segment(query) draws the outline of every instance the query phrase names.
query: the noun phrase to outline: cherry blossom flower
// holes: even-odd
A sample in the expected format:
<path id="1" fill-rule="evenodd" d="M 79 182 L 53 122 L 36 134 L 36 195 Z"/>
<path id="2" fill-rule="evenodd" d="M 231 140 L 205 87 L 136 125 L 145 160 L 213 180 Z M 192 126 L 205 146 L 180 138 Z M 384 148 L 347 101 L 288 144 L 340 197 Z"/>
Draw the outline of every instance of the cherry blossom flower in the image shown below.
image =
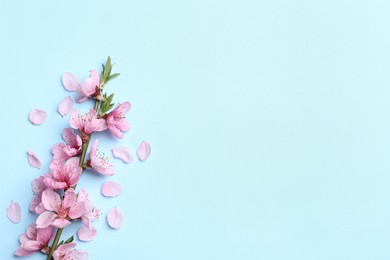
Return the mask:
<path id="1" fill-rule="evenodd" d="M 30 211 L 39 214 L 45 211 L 45 209 L 42 204 L 41 199 L 42 193 L 46 188 L 45 184 L 44 183 L 40 178 L 37 178 L 32 181 L 32 189 L 34 193 L 34 195 L 30 203 L 29 208 Z"/>
<path id="2" fill-rule="evenodd" d="M 81 217 L 82 223 L 87 227 L 92 230 L 92 222 L 99 218 L 101 214 L 100 210 L 94 207 L 90 199 L 89 200 L 89 195 L 86 190 L 83 187 L 79 192 L 77 197 L 77 201 L 84 204 L 85 210 L 84 214 Z"/>
<path id="3" fill-rule="evenodd" d="M 42 202 L 44 207 L 46 211 L 40 214 L 36 221 L 37 228 L 44 228 L 52 225 L 58 228 L 63 228 L 67 226 L 71 223 L 68 219 L 76 219 L 81 217 L 85 212 L 85 208 L 84 203 L 78 202 L 76 194 L 72 188 L 69 188 L 65 193 L 63 200 L 62 201 L 59 194 L 52 190 L 45 190 L 42 194 Z"/>
<path id="4" fill-rule="evenodd" d="M 84 203 L 85 208 L 85 212 L 81 217 L 82 222 L 84 225 L 78 230 L 77 235 L 80 240 L 85 241 L 89 241 L 93 240 L 96 236 L 97 232 L 96 228 L 92 225 L 92 222 L 99 218 L 101 214 L 100 210 L 97 209 L 93 206 L 88 194 L 85 189 L 81 189 L 78 194 L 78 196 L 77 200 L 83 203 Z"/>
<path id="5" fill-rule="evenodd" d="M 82 140 L 81 140 L 80 136 L 75 133 L 74 132 L 72 128 L 65 128 L 62 133 L 62 137 L 65 142 L 66 143 L 56 143 L 52 148 L 53 160 L 52 158 L 51 169 L 53 165 L 53 164 L 57 164 L 58 162 L 62 162 L 66 160 L 79 154 L 81 151 Z"/>
<path id="6" fill-rule="evenodd" d="M 109 129 L 114 136 L 118 138 L 123 138 L 123 133 L 131 129 L 130 125 L 126 119 L 126 115 L 130 109 L 132 107 L 131 106 L 130 102 L 126 102 L 121 104 L 115 109 L 110 113 L 108 115 L 106 118 L 107 125 Z"/>
<path id="7" fill-rule="evenodd" d="M 81 86 L 81 90 L 84 96 L 87 97 L 94 97 L 98 99 L 101 99 L 100 80 L 100 77 L 98 72 L 95 70 L 90 70 L 90 76 L 84 80 Z"/>
<path id="8" fill-rule="evenodd" d="M 90 76 L 84 80 L 82 84 L 74 74 L 70 73 L 64 73 L 62 76 L 62 82 L 64 86 L 68 91 L 75 92 L 78 94 L 76 100 L 79 104 L 85 101 L 90 97 L 94 97 L 101 100 L 100 79 L 99 73 L 95 70 L 90 70 Z"/>
<path id="9" fill-rule="evenodd" d="M 15 252 L 15 256 L 27 256 L 32 254 L 37 251 L 41 250 L 48 253 L 48 244 L 51 238 L 53 231 L 53 227 L 49 226 L 45 228 L 39 229 L 36 228 L 35 224 L 30 224 L 27 228 L 25 233 L 19 236 L 20 246 Z"/>
<path id="10" fill-rule="evenodd" d="M 78 230 L 77 234 L 79 239 L 83 241 L 89 241 L 93 240 L 96 236 L 97 232 L 96 228 L 92 226 L 92 222 L 99 218 L 101 211 L 94 207 L 90 199 L 89 200 L 89 195 L 84 188 L 79 191 L 77 200 L 85 205 L 85 212 L 81 217 L 82 222 L 84 225 Z"/>
<path id="11" fill-rule="evenodd" d="M 101 154 L 98 150 L 98 139 L 96 139 L 93 143 L 90 150 L 90 161 L 89 163 L 92 168 L 96 171 L 101 174 L 110 176 L 115 174 L 114 167 L 109 161 L 108 157 L 107 157 L 103 154 Z"/>
<path id="12" fill-rule="evenodd" d="M 81 260 L 88 260 L 88 253 L 81 250 L 79 250 L 75 249 L 76 245 L 76 243 L 68 243 L 66 244 L 61 245 L 54 251 L 53 256 L 54 260 L 72 260 L 76 259 Z"/>
<path id="13" fill-rule="evenodd" d="M 107 125 L 105 120 L 97 118 L 97 113 L 92 108 L 88 113 L 81 115 L 80 112 L 75 109 L 71 111 L 70 116 L 70 124 L 73 129 L 77 129 L 78 130 L 85 135 L 88 135 L 93 133 L 94 132 L 99 131 L 103 131 L 107 129 Z"/>
<path id="14" fill-rule="evenodd" d="M 48 188 L 55 189 L 67 189 L 76 185 L 79 179 L 83 169 L 79 165 L 79 158 L 73 157 L 69 159 L 64 163 L 62 162 L 53 163 L 51 166 L 51 173 L 40 177 L 42 181 Z"/>

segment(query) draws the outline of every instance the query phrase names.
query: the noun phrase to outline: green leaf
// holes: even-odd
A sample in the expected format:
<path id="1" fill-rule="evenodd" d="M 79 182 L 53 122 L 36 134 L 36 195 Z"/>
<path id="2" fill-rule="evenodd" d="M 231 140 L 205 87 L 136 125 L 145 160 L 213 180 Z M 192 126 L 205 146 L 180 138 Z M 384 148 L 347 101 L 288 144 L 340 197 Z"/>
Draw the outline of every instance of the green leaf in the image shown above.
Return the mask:
<path id="1" fill-rule="evenodd" d="M 103 71 L 101 77 L 101 81 L 102 85 L 106 84 L 109 81 L 119 76 L 121 74 L 119 73 L 115 73 L 111 75 L 112 67 L 115 65 L 111 63 L 111 58 L 109 55 L 107 59 L 105 66 L 104 64 L 102 64 L 103 68 Z"/>
<path id="2" fill-rule="evenodd" d="M 106 98 L 106 102 L 109 104 L 111 104 L 112 101 L 114 96 L 114 93 L 113 93 L 108 97 Z"/>
<path id="3" fill-rule="evenodd" d="M 102 68 L 101 78 L 101 82 L 105 82 L 106 79 L 104 75 L 105 75 L 105 66 L 103 63 L 102 66 L 103 70 Z"/>
<path id="4" fill-rule="evenodd" d="M 108 110 L 107 111 L 111 110 L 114 106 L 116 104 L 110 104 Z"/>
<path id="5" fill-rule="evenodd" d="M 112 68 L 111 60 L 110 56 L 108 56 L 105 67 L 104 74 L 104 78 L 106 79 L 110 76 Z"/>
<path id="6" fill-rule="evenodd" d="M 117 77 L 121 74 L 119 73 L 115 73 L 111 75 L 107 78 L 106 82 L 108 82 L 108 81 Z"/>
<path id="7" fill-rule="evenodd" d="M 104 97 L 105 99 L 102 104 L 101 107 L 100 113 L 103 114 L 110 110 L 114 105 L 115 104 L 111 104 L 112 100 L 113 100 L 114 94 L 111 94 L 111 95 L 107 97 L 107 95 L 105 92 Z"/>
<path id="8" fill-rule="evenodd" d="M 65 243 L 65 244 L 73 242 L 74 238 L 74 236 L 72 236 L 66 240 Z"/>

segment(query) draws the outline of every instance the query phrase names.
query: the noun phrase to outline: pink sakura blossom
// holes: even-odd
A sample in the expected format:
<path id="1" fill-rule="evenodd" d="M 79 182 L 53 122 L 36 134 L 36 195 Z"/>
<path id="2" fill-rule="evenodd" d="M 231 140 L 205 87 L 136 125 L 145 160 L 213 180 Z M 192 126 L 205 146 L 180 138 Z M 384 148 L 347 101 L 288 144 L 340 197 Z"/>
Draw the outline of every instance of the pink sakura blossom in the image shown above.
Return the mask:
<path id="1" fill-rule="evenodd" d="M 101 174 L 110 176 L 115 174 L 114 167 L 109 161 L 108 156 L 107 158 L 104 154 L 100 154 L 98 150 L 98 139 L 96 139 L 93 143 L 90 150 L 90 166 L 96 171 Z"/>
<path id="2" fill-rule="evenodd" d="M 84 80 L 81 86 L 81 90 L 84 96 L 87 97 L 96 97 L 97 99 L 101 99 L 100 82 L 100 78 L 99 73 L 95 70 L 90 70 L 90 76 Z"/>
<path id="3" fill-rule="evenodd" d="M 66 143 L 57 143 L 52 147 L 52 151 L 53 157 L 52 164 L 55 163 L 64 161 L 79 154 L 81 151 L 82 141 L 80 137 L 80 136 L 75 133 L 74 132 L 72 128 L 67 128 L 63 130 L 62 137 L 65 142 Z"/>
<path id="4" fill-rule="evenodd" d="M 126 115 L 130 109 L 132 105 L 128 102 L 126 102 L 121 104 L 110 113 L 108 115 L 106 119 L 107 125 L 113 135 L 118 138 L 123 138 L 123 132 L 130 130 L 130 125 L 126 119 Z"/>
<path id="5" fill-rule="evenodd" d="M 42 194 L 42 202 L 44 207 L 46 211 L 40 214 L 36 221 L 37 228 L 44 228 L 52 225 L 58 228 L 63 228 L 67 226 L 71 223 L 68 219 L 77 219 L 81 217 L 85 212 L 85 207 L 83 202 L 78 202 L 76 194 L 72 188 L 69 188 L 65 193 L 63 200 L 62 201 L 59 194 L 52 190 L 45 190 Z"/>
<path id="6" fill-rule="evenodd" d="M 54 260 L 76 260 L 74 259 L 83 260 L 88 260 L 88 253 L 81 250 L 79 250 L 75 249 L 76 245 L 76 243 L 68 243 L 66 244 L 61 245 L 54 251 L 53 256 Z"/>
<path id="7" fill-rule="evenodd" d="M 77 92 L 78 96 L 77 95 L 76 101 L 79 103 L 86 101 L 90 97 L 96 97 L 97 99 L 101 99 L 100 80 L 99 73 L 95 70 L 90 70 L 90 76 L 84 80 L 82 84 L 80 84 L 79 80 L 74 74 L 70 73 L 64 73 L 62 77 L 62 81 L 64 86 L 68 91 Z"/>
<path id="8" fill-rule="evenodd" d="M 30 203 L 29 207 L 30 211 L 39 214 L 45 211 L 45 209 L 42 204 L 41 199 L 42 193 L 46 188 L 45 184 L 43 182 L 40 178 L 37 178 L 32 181 L 32 189 L 34 193 L 34 195 Z"/>
<path id="9" fill-rule="evenodd" d="M 79 192 L 78 194 L 77 201 L 80 203 L 84 204 L 85 210 L 84 214 L 81 217 L 82 222 L 85 226 L 91 230 L 93 230 L 92 222 L 98 219 L 101 213 L 100 210 L 94 207 L 89 197 L 89 195 L 83 187 Z"/>
<path id="10" fill-rule="evenodd" d="M 107 125 L 105 120 L 97 118 L 97 113 L 92 108 L 88 113 L 81 115 L 80 112 L 75 109 L 71 111 L 70 116 L 70 124 L 73 129 L 77 129 L 78 130 L 85 135 L 88 135 L 94 132 L 99 131 L 103 131 L 107 129 Z"/>
<path id="11" fill-rule="evenodd" d="M 36 228 L 35 224 L 30 224 L 27 228 L 25 233 L 19 236 L 20 246 L 15 252 L 15 256 L 27 256 L 32 254 L 37 251 L 41 250 L 48 253 L 48 244 L 51 238 L 53 231 L 53 227 L 51 226 L 44 228 L 40 229 Z"/>
<path id="12" fill-rule="evenodd" d="M 83 241 L 89 241 L 93 240 L 96 236 L 97 232 L 96 228 L 92 226 L 92 222 L 96 220 L 100 215 L 100 210 L 99 210 L 94 207 L 93 206 L 88 194 L 84 188 L 79 191 L 77 200 L 85 205 L 85 212 L 81 217 L 82 222 L 84 225 L 78 230 L 77 234 L 79 239 Z"/>
<path id="13" fill-rule="evenodd" d="M 79 165 L 79 158 L 73 157 L 69 159 L 64 163 L 62 162 L 53 163 L 51 166 L 51 173 L 45 175 L 40 177 L 42 181 L 48 188 L 55 189 L 67 189 L 76 185 L 79 179 L 83 169 Z"/>

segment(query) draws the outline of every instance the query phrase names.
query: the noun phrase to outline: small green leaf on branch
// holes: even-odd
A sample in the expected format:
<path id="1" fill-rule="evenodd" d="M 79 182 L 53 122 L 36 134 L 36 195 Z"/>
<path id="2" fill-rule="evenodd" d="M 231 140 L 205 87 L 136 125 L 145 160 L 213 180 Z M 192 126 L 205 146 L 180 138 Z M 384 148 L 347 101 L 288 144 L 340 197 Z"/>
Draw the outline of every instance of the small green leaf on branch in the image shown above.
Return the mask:
<path id="1" fill-rule="evenodd" d="M 102 100 L 104 100 L 101 105 L 100 113 L 103 114 L 110 110 L 115 104 L 113 103 L 111 103 L 113 99 L 114 95 L 115 94 L 111 94 L 111 95 L 107 97 L 107 96 L 106 92 L 104 95 L 104 99 Z"/>

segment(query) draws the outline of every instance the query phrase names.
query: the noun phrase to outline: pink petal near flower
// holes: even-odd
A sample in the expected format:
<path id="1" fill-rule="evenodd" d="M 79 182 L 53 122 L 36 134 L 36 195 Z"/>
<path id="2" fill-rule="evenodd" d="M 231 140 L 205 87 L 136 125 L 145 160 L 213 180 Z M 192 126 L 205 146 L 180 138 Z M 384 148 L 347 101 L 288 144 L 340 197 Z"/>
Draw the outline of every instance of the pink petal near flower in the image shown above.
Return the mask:
<path id="1" fill-rule="evenodd" d="M 45 111 L 38 109 L 34 109 L 30 112 L 29 117 L 29 119 L 32 124 L 36 125 L 40 125 L 44 123 L 47 117 L 47 115 Z"/>
<path id="2" fill-rule="evenodd" d="M 73 107 L 74 103 L 73 99 L 69 96 L 67 97 L 61 101 L 58 107 L 58 111 L 62 117 L 69 114 L 70 111 Z"/>
<path id="3" fill-rule="evenodd" d="M 146 160 L 149 156 L 151 152 L 151 147 L 149 143 L 145 141 L 142 141 L 142 142 L 139 146 L 137 150 L 137 154 L 140 160 L 142 161 Z"/>
<path id="4" fill-rule="evenodd" d="M 39 214 L 45 211 L 41 201 L 42 193 L 46 188 L 45 184 L 42 182 L 40 178 L 37 178 L 32 181 L 32 189 L 34 193 L 34 195 L 31 201 L 30 200 L 29 210 L 38 214 Z"/>
<path id="5" fill-rule="evenodd" d="M 44 207 L 45 207 L 45 209 L 53 211 L 59 211 L 61 207 L 61 203 L 62 203 L 60 195 L 56 192 L 52 190 L 47 190 L 43 191 L 41 199 Z"/>
<path id="6" fill-rule="evenodd" d="M 11 201 L 10 205 L 7 208 L 7 216 L 11 222 L 15 223 L 19 223 L 21 219 L 21 209 L 19 203 Z"/>
<path id="7" fill-rule="evenodd" d="M 17 256 L 27 256 L 31 255 L 35 253 L 35 251 L 30 251 L 22 247 L 19 248 L 13 253 Z"/>
<path id="8" fill-rule="evenodd" d="M 68 243 L 66 244 L 61 245 L 54 251 L 53 255 L 53 259 L 56 260 L 70 260 L 74 259 L 83 260 L 88 260 L 88 253 L 81 250 L 74 249 L 76 245 L 76 243 Z"/>
<path id="9" fill-rule="evenodd" d="M 127 147 L 121 146 L 112 149 L 113 156 L 120 159 L 124 162 L 127 163 L 131 163 L 134 159 L 134 157 L 130 150 Z"/>
<path id="10" fill-rule="evenodd" d="M 92 229 L 92 222 L 98 219 L 101 215 L 100 210 L 94 207 L 91 200 L 89 195 L 83 187 L 78 193 L 77 200 L 77 202 L 82 203 L 83 203 L 85 208 L 85 212 L 81 217 L 82 223 L 89 228 Z"/>
<path id="11" fill-rule="evenodd" d="M 78 231 L 77 233 L 78 237 L 81 241 L 89 241 L 93 240 L 96 236 L 97 235 L 97 231 L 95 227 L 91 226 L 91 229 L 86 226 L 82 226 Z"/>
<path id="12" fill-rule="evenodd" d="M 101 191 L 104 196 L 109 197 L 114 197 L 118 196 L 122 193 L 122 189 L 120 185 L 118 183 L 111 181 L 106 181 L 102 186 Z"/>
<path id="13" fill-rule="evenodd" d="M 46 212 L 41 213 L 36 220 L 36 227 L 40 229 L 43 228 L 50 227 L 48 226 L 52 225 L 55 220 L 57 216 L 55 213 L 48 211 L 44 211 Z"/>
<path id="14" fill-rule="evenodd" d="M 98 71 L 94 70 L 90 70 L 90 76 L 84 80 L 82 84 L 81 85 L 81 90 L 84 95 L 84 96 L 89 97 L 100 94 L 100 77 Z"/>
<path id="15" fill-rule="evenodd" d="M 40 159 L 39 158 L 33 151 L 29 150 L 27 153 L 28 157 L 28 161 L 29 163 L 32 167 L 40 169 L 41 165 Z"/>
<path id="16" fill-rule="evenodd" d="M 70 73 L 64 73 L 62 76 L 62 82 L 66 90 L 71 91 L 77 91 L 79 88 L 80 84 L 78 79 L 74 74 Z"/>
<path id="17" fill-rule="evenodd" d="M 113 166 L 109 161 L 109 160 L 104 154 L 100 154 L 98 150 L 98 139 L 96 139 L 93 143 L 90 150 L 90 165 L 93 169 L 99 173 L 104 175 L 111 176 L 115 174 L 114 164 Z"/>
<path id="18" fill-rule="evenodd" d="M 121 211 L 116 207 L 112 208 L 107 214 L 107 219 L 109 226 L 115 229 L 118 229 L 123 225 L 124 221 L 124 217 Z"/>

